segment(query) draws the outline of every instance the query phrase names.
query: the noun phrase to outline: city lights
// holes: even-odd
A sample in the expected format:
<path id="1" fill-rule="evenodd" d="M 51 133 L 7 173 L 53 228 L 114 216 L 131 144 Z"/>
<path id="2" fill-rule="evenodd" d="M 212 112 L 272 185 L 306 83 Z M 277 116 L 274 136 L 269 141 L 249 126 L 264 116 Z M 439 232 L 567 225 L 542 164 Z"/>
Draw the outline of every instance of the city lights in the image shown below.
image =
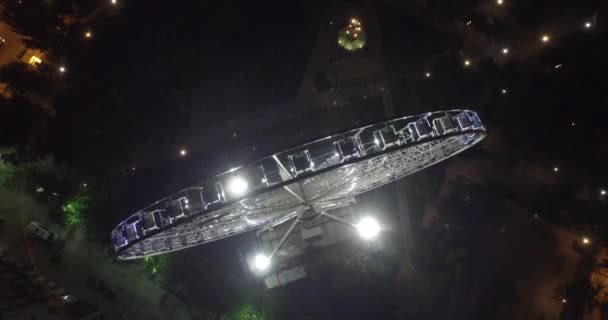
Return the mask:
<path id="1" fill-rule="evenodd" d="M 564 299 L 562 299 L 562 303 L 565 303 L 563 304 L 567 303 L 567 301 L 564 297 Z"/>
<path id="2" fill-rule="evenodd" d="M 464 66 L 466 67 L 470 66 L 471 62 L 470 60 L 466 59 L 464 62 Z"/>
<path id="3" fill-rule="evenodd" d="M 362 48 L 365 44 L 367 35 L 364 30 L 360 21 L 356 18 L 352 18 L 349 24 L 340 30 L 338 34 L 338 44 L 348 51 L 354 51 Z"/>
<path id="4" fill-rule="evenodd" d="M 584 23 L 584 28 L 586 29 L 590 29 L 592 27 L 592 23 L 588 21 Z"/>
<path id="5" fill-rule="evenodd" d="M 571 122 L 571 126 L 574 127 L 575 126 L 575 122 Z"/>
<path id="6" fill-rule="evenodd" d="M 553 67 L 556 69 L 558 69 L 562 67 L 564 65 L 560 64 L 558 64 Z"/>
<path id="7" fill-rule="evenodd" d="M 113 5 L 117 4 L 117 0 L 111 0 L 111 4 Z"/>
<path id="8" fill-rule="evenodd" d="M 549 35 L 545 35 L 547 34 L 543 35 L 542 35 L 541 40 L 543 43 L 547 43 L 551 40 L 550 39 Z"/>
<path id="9" fill-rule="evenodd" d="M 64 66 L 60 66 L 58 69 L 60 73 L 64 73 L 66 72 L 66 68 Z"/>
<path id="10" fill-rule="evenodd" d="M 255 256 L 253 262 L 255 268 L 260 271 L 266 270 L 269 266 L 270 265 L 270 261 L 269 258 L 262 254 L 259 254 Z"/>
<path id="11" fill-rule="evenodd" d="M 586 245 L 590 244 L 590 242 L 591 242 L 589 238 L 585 237 L 582 238 L 582 243 Z"/>
<path id="12" fill-rule="evenodd" d="M 426 78 L 430 78 L 431 77 L 431 73 L 429 72 L 428 71 L 425 75 Z"/>
<path id="13" fill-rule="evenodd" d="M 600 191 L 600 195 L 603 196 L 604 196 L 608 193 L 607 192 L 605 189 L 601 189 Z"/>
<path id="14" fill-rule="evenodd" d="M 497 4 L 500 5 L 504 4 L 503 3 L 503 0 L 497 0 Z"/>
<path id="15" fill-rule="evenodd" d="M 246 180 L 241 177 L 237 176 L 235 176 L 229 181 L 228 186 L 228 191 L 234 196 L 241 196 L 245 194 L 248 188 L 248 184 Z"/>
<path id="16" fill-rule="evenodd" d="M 357 228 L 360 235 L 362 237 L 365 239 L 370 239 L 374 238 L 378 235 L 380 231 L 380 227 L 377 221 L 374 219 L 368 217 L 364 217 L 357 225 Z"/>
<path id="17" fill-rule="evenodd" d="M 507 94 L 507 89 L 504 89 L 504 87 L 501 91 L 502 94 Z"/>
<path id="18" fill-rule="evenodd" d="M 509 49 L 507 48 L 503 48 L 502 51 L 503 55 L 507 55 L 509 53 Z"/>
<path id="19" fill-rule="evenodd" d="M 559 167 L 555 166 L 554 168 L 553 166 L 553 171 L 557 173 L 558 171 L 559 173 Z"/>
<path id="20" fill-rule="evenodd" d="M 187 150 L 185 149 L 181 149 L 179 152 L 180 156 L 182 156 L 182 157 L 187 155 Z"/>

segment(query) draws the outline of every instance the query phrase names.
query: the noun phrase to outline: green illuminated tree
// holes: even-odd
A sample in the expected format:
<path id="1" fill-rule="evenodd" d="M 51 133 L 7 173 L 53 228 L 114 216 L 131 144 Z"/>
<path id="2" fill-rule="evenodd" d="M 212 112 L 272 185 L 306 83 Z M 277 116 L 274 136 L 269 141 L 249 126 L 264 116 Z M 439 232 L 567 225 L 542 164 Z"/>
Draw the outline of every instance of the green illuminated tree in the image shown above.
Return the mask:
<path id="1" fill-rule="evenodd" d="M 167 281 L 167 277 L 169 272 L 170 264 L 169 259 L 167 255 L 160 255 L 158 256 L 146 257 L 142 260 L 143 262 L 142 268 L 146 274 L 156 281 L 163 282 Z"/>
<path id="2" fill-rule="evenodd" d="M 5 158 L 11 154 L 15 153 L 14 149 L 8 148 L 4 148 L 0 147 L 0 188 L 3 188 L 7 189 L 13 186 L 15 176 L 17 171 L 17 167 L 10 163 L 6 161 L 2 158 L 4 156 Z"/>
<path id="3" fill-rule="evenodd" d="M 76 225 L 84 223 L 84 212 L 89 208 L 91 201 L 91 197 L 82 193 L 69 199 L 66 202 L 61 208 L 61 209 L 64 214 L 64 218 L 67 225 Z"/>

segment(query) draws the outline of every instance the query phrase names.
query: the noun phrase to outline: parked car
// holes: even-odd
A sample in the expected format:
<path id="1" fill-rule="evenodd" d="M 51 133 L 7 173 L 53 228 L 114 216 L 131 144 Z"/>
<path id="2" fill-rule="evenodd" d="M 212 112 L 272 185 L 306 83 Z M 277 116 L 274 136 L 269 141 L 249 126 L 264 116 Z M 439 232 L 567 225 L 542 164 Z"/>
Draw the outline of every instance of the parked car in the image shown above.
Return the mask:
<path id="1" fill-rule="evenodd" d="M 27 225 L 26 231 L 31 235 L 50 243 L 59 243 L 61 240 L 60 236 L 56 233 L 51 231 L 47 227 L 42 224 L 38 222 L 32 221 Z"/>

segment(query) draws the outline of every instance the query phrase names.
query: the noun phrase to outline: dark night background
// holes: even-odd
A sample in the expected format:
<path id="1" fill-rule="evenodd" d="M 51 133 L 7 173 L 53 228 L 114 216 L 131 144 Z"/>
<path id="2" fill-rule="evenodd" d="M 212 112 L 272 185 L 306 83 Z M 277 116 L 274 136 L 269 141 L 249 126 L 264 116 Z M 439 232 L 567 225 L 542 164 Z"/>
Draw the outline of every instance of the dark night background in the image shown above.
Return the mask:
<path id="1" fill-rule="evenodd" d="M 513 203 L 527 212 L 542 212 L 544 220 L 578 234 L 585 230 L 600 230 L 606 221 L 605 199 L 596 196 L 598 190 L 608 185 L 608 128 L 605 124 L 608 117 L 608 6 L 602 1 L 542 1 L 504 0 L 502 6 L 491 0 L 349 1 L 184 1 L 176 2 L 125 0 L 111 6 L 104 1 L 37 0 L 1 1 L 3 28 L 32 37 L 24 42 L 45 52 L 45 62 L 35 71 L 18 62 L 1 61 L 0 144 L 15 151 L 2 159 L 18 167 L 50 155 L 63 172 L 60 179 L 45 176 L 43 180 L 63 193 L 48 206 L 60 206 L 63 195 L 79 193 L 77 185 L 86 180 L 93 203 L 84 220 L 91 237 L 103 244 L 116 223 L 127 215 L 176 190 L 237 165 L 330 132 L 386 118 L 384 91 L 389 91 L 394 116 L 466 107 L 479 113 L 491 135 L 484 145 L 457 156 L 461 162 L 488 161 L 492 173 L 524 163 L 540 167 L 551 175 L 553 167 L 559 167 L 560 181 L 543 184 L 530 194 L 526 182 L 522 188 L 492 178 L 482 187 L 459 178 L 450 182 L 452 193 L 437 204 L 442 220 L 436 225 L 415 231 L 416 246 L 407 250 L 398 231 L 390 235 L 396 244 L 393 253 L 372 253 L 373 266 L 351 243 L 337 245 L 336 257 L 327 252 L 311 260 L 309 277 L 266 293 L 239 271 L 238 255 L 249 234 L 169 255 L 171 267 L 162 281 L 182 300 L 205 311 L 200 319 L 217 319 L 243 301 L 271 306 L 274 319 L 507 319 L 522 296 L 513 286 L 541 274 L 541 266 L 522 267 L 511 261 L 521 259 L 508 243 L 525 253 L 524 234 L 544 234 L 550 231 L 513 218 Z M 421 221 L 425 205 L 438 195 L 452 164 L 452 159 L 405 179 L 413 221 Z M 321 60 L 332 81 L 328 96 L 348 91 L 349 97 L 329 105 L 307 98 L 303 83 L 317 74 L 310 67 Z M 359 52 L 347 52 L 336 45 L 337 32 L 355 15 L 369 29 L 367 46 Z M 389 208 L 401 192 L 388 185 L 365 196 L 368 202 Z M 561 319 L 578 319 L 587 295 L 571 288 L 572 303 L 562 310 Z M 358 65 L 380 65 L 373 77 L 360 76 Z M 555 245 L 552 239 L 534 250 L 541 256 Z M 487 230 L 507 230 L 505 238 L 493 234 L 480 242 Z M 403 259 L 417 271 L 404 277 Z M 466 231 L 447 234 L 442 229 L 446 224 Z M 41 180 L 27 180 L 25 194 Z M 324 37 L 334 40 L 335 48 L 322 45 Z M 543 34 L 551 35 L 548 43 L 540 41 Z M 59 65 L 68 69 L 64 74 L 56 71 Z M 82 35 L 92 29 L 91 39 Z M 25 179 L 43 179 L 26 175 Z"/>

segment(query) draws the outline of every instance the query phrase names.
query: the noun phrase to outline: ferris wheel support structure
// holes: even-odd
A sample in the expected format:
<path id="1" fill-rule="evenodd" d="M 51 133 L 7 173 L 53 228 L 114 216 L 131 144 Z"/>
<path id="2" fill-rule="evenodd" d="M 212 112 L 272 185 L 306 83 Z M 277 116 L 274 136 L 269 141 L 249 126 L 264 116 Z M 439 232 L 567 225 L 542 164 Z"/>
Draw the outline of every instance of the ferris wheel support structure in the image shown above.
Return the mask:
<path id="1" fill-rule="evenodd" d="M 347 223 L 352 224 L 330 214 L 329 211 L 353 204 L 357 195 L 418 171 L 459 153 L 481 141 L 486 136 L 486 129 L 476 113 L 469 110 L 449 110 L 400 117 L 344 131 L 285 150 L 215 176 L 192 186 L 181 190 L 133 214 L 117 225 L 111 233 L 112 243 L 119 259 L 133 259 L 156 255 L 188 248 L 256 229 L 260 232 L 295 218 L 290 231 L 303 219 L 321 216 Z M 376 228 L 369 222 L 366 228 L 356 225 L 361 235 Z"/>

